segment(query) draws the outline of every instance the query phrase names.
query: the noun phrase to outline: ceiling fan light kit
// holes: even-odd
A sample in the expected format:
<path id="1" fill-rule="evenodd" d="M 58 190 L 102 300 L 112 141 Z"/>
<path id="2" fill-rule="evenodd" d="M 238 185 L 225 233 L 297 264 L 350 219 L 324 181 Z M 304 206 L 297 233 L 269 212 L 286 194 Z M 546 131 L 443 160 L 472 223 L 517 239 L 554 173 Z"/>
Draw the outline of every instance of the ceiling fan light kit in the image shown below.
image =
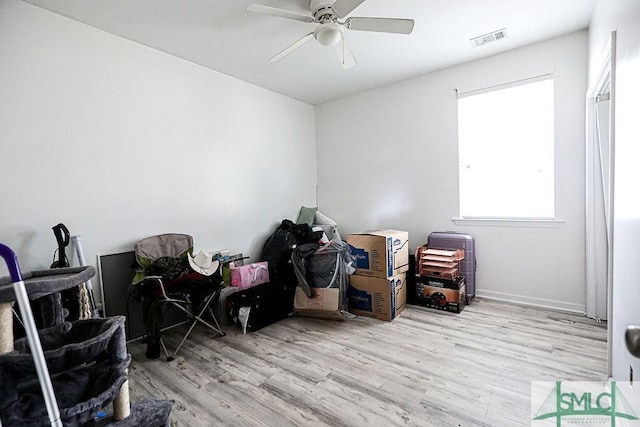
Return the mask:
<path id="1" fill-rule="evenodd" d="M 415 22 L 411 19 L 385 18 L 355 17 L 345 17 L 366 0 L 309 0 L 309 14 L 292 11 L 259 4 L 253 4 L 248 7 L 247 11 L 293 20 L 317 24 L 316 28 L 271 58 L 268 62 L 277 62 L 313 38 L 317 40 L 320 45 L 329 47 L 333 46 L 344 69 L 352 68 L 357 63 L 354 56 L 344 37 L 344 29 L 360 31 L 379 32 L 401 34 L 411 34 Z"/>
<path id="2" fill-rule="evenodd" d="M 337 24 L 333 23 L 326 23 L 328 24 L 323 24 L 316 28 L 314 32 L 314 37 L 321 45 L 326 46 L 335 46 L 341 39 L 343 35 L 343 31 L 341 27 Z"/>

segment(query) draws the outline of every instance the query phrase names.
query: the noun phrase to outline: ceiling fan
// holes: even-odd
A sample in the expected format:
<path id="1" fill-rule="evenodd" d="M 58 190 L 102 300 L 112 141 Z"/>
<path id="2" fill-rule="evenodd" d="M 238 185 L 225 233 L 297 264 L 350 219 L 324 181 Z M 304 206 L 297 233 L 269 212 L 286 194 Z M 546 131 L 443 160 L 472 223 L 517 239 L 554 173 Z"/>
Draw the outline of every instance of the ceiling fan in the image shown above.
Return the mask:
<path id="1" fill-rule="evenodd" d="M 309 14 L 258 4 L 252 4 L 248 7 L 247 11 L 310 23 L 318 24 L 314 30 L 301 38 L 271 58 L 268 62 L 277 62 L 307 42 L 314 38 L 322 45 L 334 47 L 340 61 L 345 70 L 356 65 L 356 60 L 344 37 L 344 29 L 352 30 L 406 34 L 410 34 L 414 26 L 414 21 L 410 19 L 363 17 L 354 17 L 344 18 L 366 0 L 309 0 Z"/>

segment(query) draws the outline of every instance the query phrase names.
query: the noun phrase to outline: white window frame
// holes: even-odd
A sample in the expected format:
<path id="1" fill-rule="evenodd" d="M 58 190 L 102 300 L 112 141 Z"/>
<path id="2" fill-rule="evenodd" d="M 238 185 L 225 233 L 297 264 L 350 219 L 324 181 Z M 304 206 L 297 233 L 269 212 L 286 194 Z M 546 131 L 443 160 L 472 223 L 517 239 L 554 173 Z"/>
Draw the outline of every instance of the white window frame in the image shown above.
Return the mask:
<path id="1" fill-rule="evenodd" d="M 547 216 L 534 216 L 530 217 L 518 216 L 467 216 L 463 217 L 461 213 L 463 208 L 462 203 L 462 182 L 459 182 L 459 210 L 460 216 L 452 219 L 457 225 L 478 225 L 501 226 L 536 227 L 559 227 L 564 221 L 556 219 L 555 186 L 555 174 L 554 161 L 555 141 L 552 141 L 551 176 L 552 181 L 551 186 L 551 200 L 547 201 L 551 203 L 551 215 Z M 554 85 L 554 76 L 550 74 L 543 75 L 471 91 L 457 93 L 458 99 L 488 93 L 539 82 L 551 80 Z M 459 168 L 458 173 L 459 179 L 461 179 L 461 172 Z M 459 151 L 459 159 L 462 160 Z"/>

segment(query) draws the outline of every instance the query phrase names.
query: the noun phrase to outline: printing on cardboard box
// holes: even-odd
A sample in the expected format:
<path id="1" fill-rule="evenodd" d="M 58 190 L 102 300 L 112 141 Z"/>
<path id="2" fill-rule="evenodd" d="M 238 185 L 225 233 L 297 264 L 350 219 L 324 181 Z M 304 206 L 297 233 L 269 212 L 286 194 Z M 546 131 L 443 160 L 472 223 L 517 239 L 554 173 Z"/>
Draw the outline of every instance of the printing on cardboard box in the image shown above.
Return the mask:
<path id="1" fill-rule="evenodd" d="M 355 274 L 387 278 L 408 271 L 408 232 L 395 230 L 374 230 L 360 233 L 352 233 L 347 236 L 347 243 L 349 244 L 352 255 L 355 257 L 357 270 Z"/>
<path id="2" fill-rule="evenodd" d="M 391 321 L 403 311 L 406 305 L 406 272 L 389 278 L 379 278 L 375 277 L 354 275 L 350 276 L 350 285 L 348 290 L 349 310 L 353 314 L 371 317 L 382 320 Z"/>

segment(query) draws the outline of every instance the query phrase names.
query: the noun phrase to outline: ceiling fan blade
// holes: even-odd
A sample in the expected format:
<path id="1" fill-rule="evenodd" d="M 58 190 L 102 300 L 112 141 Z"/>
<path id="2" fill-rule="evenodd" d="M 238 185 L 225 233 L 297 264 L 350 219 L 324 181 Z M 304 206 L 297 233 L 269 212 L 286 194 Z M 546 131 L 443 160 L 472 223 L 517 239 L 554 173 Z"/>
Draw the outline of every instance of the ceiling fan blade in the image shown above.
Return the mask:
<path id="1" fill-rule="evenodd" d="M 351 30 L 382 32 L 404 34 L 409 34 L 412 32 L 414 25 L 414 20 L 410 19 L 388 18 L 355 17 L 354 17 L 346 19 L 345 27 Z"/>
<path id="2" fill-rule="evenodd" d="M 289 46 L 273 57 L 268 62 L 276 62 L 280 60 L 313 38 L 313 33 L 309 33 Z"/>
<path id="3" fill-rule="evenodd" d="M 345 70 L 350 68 L 356 65 L 357 63 L 352 51 L 346 41 L 343 34 L 342 43 L 339 43 L 334 47 L 341 64 Z"/>
<path id="4" fill-rule="evenodd" d="M 309 23 L 314 22 L 314 18 L 310 15 L 305 15 L 305 14 L 292 11 L 259 4 L 252 4 L 247 7 L 247 11 L 257 13 L 264 14 L 277 17 L 296 20 Z"/>
<path id="5" fill-rule="evenodd" d="M 332 10 L 339 16 L 337 17 L 343 18 L 350 13 L 361 4 L 366 0 L 336 0 L 332 6 Z"/>

